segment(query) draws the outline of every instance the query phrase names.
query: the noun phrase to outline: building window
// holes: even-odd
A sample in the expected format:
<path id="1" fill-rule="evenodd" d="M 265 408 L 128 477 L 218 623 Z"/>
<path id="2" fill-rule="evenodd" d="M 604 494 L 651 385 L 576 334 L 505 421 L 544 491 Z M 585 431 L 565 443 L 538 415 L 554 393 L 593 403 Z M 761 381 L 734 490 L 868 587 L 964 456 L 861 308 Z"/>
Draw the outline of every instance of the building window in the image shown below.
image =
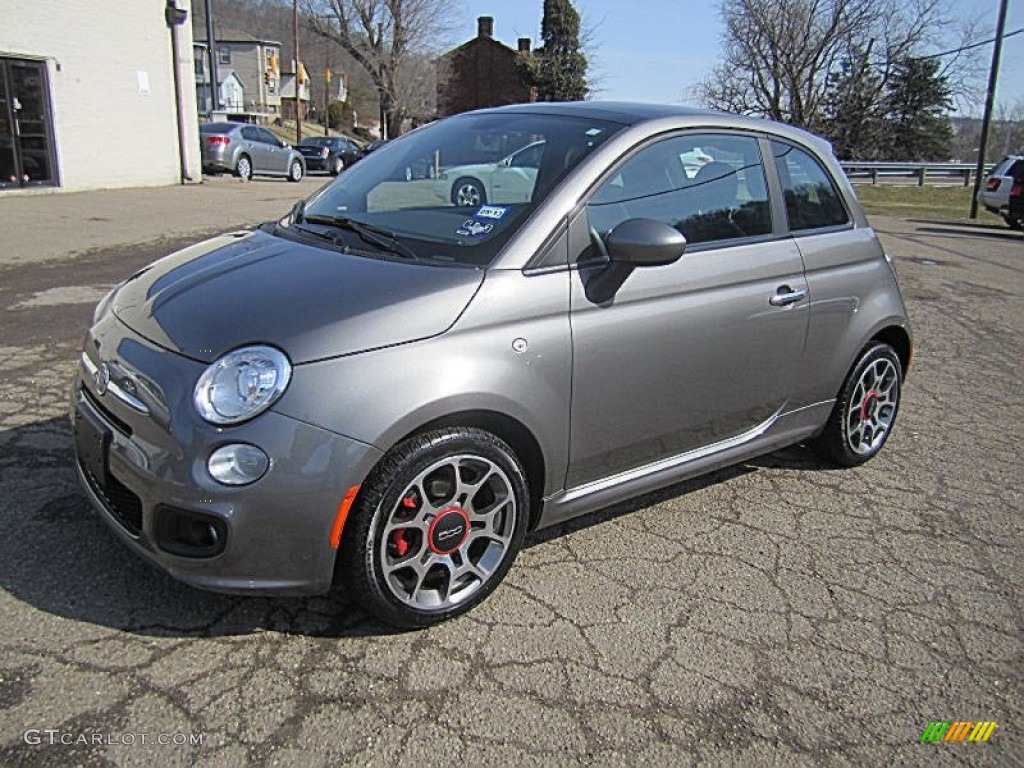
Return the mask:
<path id="1" fill-rule="evenodd" d="M 231 50 L 229 46 L 225 45 L 221 45 L 219 48 L 219 63 L 225 65 L 231 65 Z"/>
<path id="2" fill-rule="evenodd" d="M 194 59 L 194 65 L 195 75 L 198 77 L 203 77 L 205 74 L 205 63 L 201 55 Z"/>

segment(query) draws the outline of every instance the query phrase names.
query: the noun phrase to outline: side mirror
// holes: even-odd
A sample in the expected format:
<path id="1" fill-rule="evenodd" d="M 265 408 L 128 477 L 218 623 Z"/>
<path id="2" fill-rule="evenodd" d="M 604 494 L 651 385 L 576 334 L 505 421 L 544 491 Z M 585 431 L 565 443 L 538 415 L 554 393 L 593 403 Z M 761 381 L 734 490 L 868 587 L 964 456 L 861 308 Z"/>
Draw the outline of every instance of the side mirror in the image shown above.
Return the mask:
<path id="1" fill-rule="evenodd" d="M 654 266 L 664 266 L 675 262 L 683 255 L 686 245 L 686 239 L 678 230 L 663 222 L 651 219 L 635 218 L 621 222 L 611 230 L 606 239 L 607 252 L 612 263 L 628 264 L 635 267 Z"/>
<path id="2" fill-rule="evenodd" d="M 604 269 L 591 275 L 585 282 L 585 292 L 589 300 L 598 304 L 604 304 L 611 301 L 619 289 L 635 268 L 642 267 L 664 266 L 675 262 L 683 255 L 686 245 L 685 237 L 676 229 L 662 222 L 650 219 L 634 218 L 621 222 L 612 229 L 604 240 L 609 261 Z"/>

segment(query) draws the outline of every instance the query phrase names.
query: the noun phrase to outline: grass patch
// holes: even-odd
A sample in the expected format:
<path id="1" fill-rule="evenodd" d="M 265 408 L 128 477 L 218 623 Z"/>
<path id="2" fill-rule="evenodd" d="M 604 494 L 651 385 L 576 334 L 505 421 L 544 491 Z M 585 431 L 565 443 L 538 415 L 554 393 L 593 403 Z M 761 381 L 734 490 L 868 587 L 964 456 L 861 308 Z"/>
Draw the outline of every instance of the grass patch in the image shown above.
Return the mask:
<path id="1" fill-rule="evenodd" d="M 911 216 L 929 218 L 968 219 L 973 188 L 958 186 L 910 186 L 855 184 L 854 188 L 863 207 L 869 215 Z M 979 223 L 1002 223 L 1001 218 L 979 207 Z"/>

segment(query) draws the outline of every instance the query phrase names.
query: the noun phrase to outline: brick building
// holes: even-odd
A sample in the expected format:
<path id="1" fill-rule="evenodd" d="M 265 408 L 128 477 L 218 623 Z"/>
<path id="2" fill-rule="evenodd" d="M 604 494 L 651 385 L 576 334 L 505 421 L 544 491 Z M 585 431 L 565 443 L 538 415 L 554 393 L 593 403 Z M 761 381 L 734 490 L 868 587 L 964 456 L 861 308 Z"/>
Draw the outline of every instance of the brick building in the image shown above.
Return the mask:
<path id="1" fill-rule="evenodd" d="M 490 16 L 478 17 L 478 32 L 476 37 L 439 57 L 437 61 L 437 99 L 438 115 L 442 117 L 479 108 L 536 101 L 536 92 L 522 83 L 516 64 L 518 54 L 530 52 L 531 44 L 530 38 L 518 38 L 518 52 L 493 38 L 494 20 Z"/>

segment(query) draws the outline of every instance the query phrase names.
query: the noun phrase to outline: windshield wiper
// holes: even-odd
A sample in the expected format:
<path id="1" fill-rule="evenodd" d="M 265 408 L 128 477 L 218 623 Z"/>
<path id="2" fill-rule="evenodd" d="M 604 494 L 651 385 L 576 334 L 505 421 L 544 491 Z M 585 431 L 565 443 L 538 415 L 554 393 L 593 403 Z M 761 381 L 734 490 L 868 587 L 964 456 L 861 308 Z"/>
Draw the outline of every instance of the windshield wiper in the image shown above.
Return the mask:
<path id="1" fill-rule="evenodd" d="M 317 224 L 324 224 L 349 230 L 355 233 L 363 240 L 387 252 L 407 258 L 418 262 L 419 257 L 413 249 L 401 241 L 395 233 L 387 229 L 342 216 L 333 216 L 318 214 L 304 215 L 304 208 L 294 212 L 301 217 L 302 221 Z"/>
<path id="2" fill-rule="evenodd" d="M 350 249 L 347 243 L 336 235 L 328 231 L 317 230 L 309 228 L 293 222 L 290 224 L 289 229 L 296 230 L 316 237 L 330 242 L 338 247 L 342 253 L 347 253 Z"/>

